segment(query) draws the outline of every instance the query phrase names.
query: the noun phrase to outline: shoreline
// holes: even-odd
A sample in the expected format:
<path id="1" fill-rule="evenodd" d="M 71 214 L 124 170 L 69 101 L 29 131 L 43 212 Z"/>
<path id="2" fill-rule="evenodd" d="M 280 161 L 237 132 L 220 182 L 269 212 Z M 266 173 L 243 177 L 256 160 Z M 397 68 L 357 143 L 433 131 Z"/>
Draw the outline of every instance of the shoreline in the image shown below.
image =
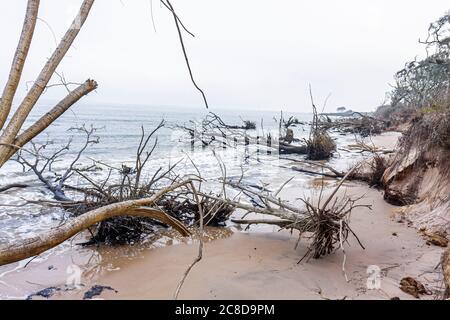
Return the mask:
<path id="1" fill-rule="evenodd" d="M 334 253 L 317 260 L 313 259 L 297 264 L 306 251 L 308 243 L 302 240 L 296 250 L 297 235 L 286 232 L 267 232 L 267 228 L 252 232 L 236 232 L 230 235 L 225 232 L 212 235 L 213 240 L 206 242 L 202 260 L 192 269 L 180 293 L 180 299 L 388 299 L 396 297 L 403 299 L 415 299 L 399 289 L 399 282 L 404 277 L 410 276 L 422 282 L 427 288 L 439 290 L 440 272 L 435 270 L 444 249 L 427 245 L 415 229 L 411 228 L 404 222 L 398 222 L 393 212 L 397 208 L 384 202 L 381 192 L 359 183 L 347 182 L 339 194 L 357 195 L 367 194 L 361 203 L 373 204 L 373 212 L 359 207 L 352 213 L 351 226 L 367 249 L 361 249 L 354 238 L 349 238 L 350 246 L 346 247 L 346 273 L 349 279 L 347 284 L 342 269 L 343 255 L 340 248 Z M 176 287 L 188 265 L 192 262 L 197 253 L 198 247 L 195 243 L 183 243 L 156 248 L 137 246 L 82 248 L 75 245 L 62 253 L 52 254 L 42 262 L 30 263 L 26 268 L 9 266 L 9 274 L 1 269 L 0 293 L 13 299 L 23 299 L 29 294 L 50 287 L 60 288 L 50 299 L 82 299 L 85 292 L 95 285 L 108 286 L 119 292 L 105 290 L 97 299 L 171 299 Z M 68 266 L 73 264 L 81 267 L 83 287 L 67 290 Z M 373 138 L 377 147 L 394 148 L 398 134 L 387 133 Z M 381 289 L 369 290 L 367 286 L 369 265 L 380 276 Z M 283 192 L 283 197 L 292 200 L 296 199 L 298 190 L 287 187 Z M 314 192 L 315 187 L 310 184 L 308 189 Z M 424 300 L 433 296 L 423 296 Z"/>

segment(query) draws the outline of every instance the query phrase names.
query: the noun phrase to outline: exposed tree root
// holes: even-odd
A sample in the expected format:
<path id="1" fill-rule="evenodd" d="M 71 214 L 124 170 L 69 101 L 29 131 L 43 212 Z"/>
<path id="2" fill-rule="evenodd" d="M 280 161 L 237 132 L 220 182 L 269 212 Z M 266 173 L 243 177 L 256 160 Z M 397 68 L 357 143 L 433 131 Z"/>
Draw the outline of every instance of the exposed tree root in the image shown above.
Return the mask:
<path id="1" fill-rule="evenodd" d="M 240 190 L 245 194 L 252 194 L 262 201 L 257 207 L 243 204 L 234 200 L 224 199 L 225 202 L 246 211 L 245 217 L 249 212 L 273 216 L 277 219 L 256 219 L 252 220 L 240 219 L 233 219 L 232 221 L 239 224 L 249 225 L 256 224 L 263 224 L 276 225 L 283 229 L 295 229 L 299 231 L 299 239 L 308 232 L 312 241 L 305 257 L 319 258 L 324 255 L 329 254 L 339 247 L 343 249 L 343 245 L 347 240 L 348 236 L 352 234 L 358 239 L 349 226 L 349 215 L 352 210 L 358 207 L 372 208 L 370 205 L 360 205 L 355 203 L 361 199 L 355 199 L 345 198 L 339 201 L 334 197 L 346 179 L 359 167 L 357 165 L 344 176 L 330 195 L 326 199 L 322 199 L 322 191 L 316 205 L 308 199 L 301 199 L 306 208 L 298 208 L 293 206 L 277 197 L 280 190 L 273 194 L 256 191 L 251 188 L 232 182 L 227 182 L 228 185 Z"/>
<path id="2" fill-rule="evenodd" d="M 55 73 L 60 63 L 74 42 L 87 18 L 95 0 L 84 0 L 77 15 L 69 28 L 48 60 L 31 87 L 26 96 L 17 108 L 7 124 L 6 123 L 11 110 L 11 105 L 17 89 L 32 40 L 39 9 L 40 0 L 29 0 L 28 3 L 26 16 L 18 46 L 14 58 L 9 76 L 9 79 L 5 87 L 0 104 L 0 129 L 3 129 L 0 138 L 0 168 L 19 150 L 28 142 L 44 130 L 57 118 L 61 115 L 80 99 L 97 88 L 97 83 L 92 80 L 88 80 L 83 84 L 74 90 L 69 92 L 67 96 L 49 112 L 38 120 L 30 127 L 20 134 L 22 128 L 30 113 L 48 86 L 49 82 Z"/>
<path id="3" fill-rule="evenodd" d="M 166 194 L 192 182 L 190 180 L 174 184 L 160 191 L 151 197 L 136 200 L 132 200 L 116 203 L 101 207 L 69 220 L 64 224 L 44 234 L 39 235 L 30 239 L 25 239 L 11 244 L 7 244 L 0 247 L 0 266 L 32 257 L 48 250 L 60 244 L 73 236 L 97 223 L 110 218 L 121 216 L 129 216 L 146 217 L 155 219 L 171 226 L 185 236 L 189 235 L 190 233 L 183 224 L 174 218 L 161 211 L 156 207 L 150 207 L 155 205 L 158 200 Z"/>

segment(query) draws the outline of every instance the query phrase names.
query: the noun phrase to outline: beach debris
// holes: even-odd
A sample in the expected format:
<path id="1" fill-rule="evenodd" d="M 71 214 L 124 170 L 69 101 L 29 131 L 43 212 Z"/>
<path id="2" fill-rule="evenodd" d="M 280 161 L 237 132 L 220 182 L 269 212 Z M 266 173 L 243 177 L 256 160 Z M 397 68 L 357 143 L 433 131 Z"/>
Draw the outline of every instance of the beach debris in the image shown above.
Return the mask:
<path id="1" fill-rule="evenodd" d="M 322 130 L 330 130 L 342 133 L 343 134 L 357 134 L 363 137 L 368 137 L 373 135 L 379 134 L 388 128 L 388 122 L 382 119 L 376 118 L 357 112 L 353 112 L 347 117 L 333 120 L 328 117 L 324 118 L 322 115 L 319 119 L 319 125 Z"/>
<path id="2" fill-rule="evenodd" d="M 181 222 L 167 214 L 157 207 L 156 202 L 169 193 L 179 189 L 191 183 L 193 180 L 184 180 L 179 182 L 174 182 L 167 187 L 161 189 L 150 196 L 134 200 L 127 200 L 98 207 L 83 214 L 69 219 L 62 224 L 44 233 L 39 234 L 32 238 L 18 240 L 11 243 L 4 244 L 0 246 L 0 266 L 36 256 L 60 244 L 75 235 L 107 219 L 119 216 L 134 216 L 151 218 L 162 222 L 172 227 L 179 232 L 183 237 L 192 234 Z"/>
<path id="3" fill-rule="evenodd" d="M 11 184 L 3 186 L 0 187 L 0 192 L 4 192 L 9 190 L 12 189 L 18 188 L 19 189 L 23 189 L 29 187 L 29 185 L 25 184 L 13 183 L 15 184 Z"/>
<path id="4" fill-rule="evenodd" d="M 60 288 L 56 287 L 49 287 L 29 295 L 26 299 L 27 300 L 33 300 L 33 297 L 42 297 L 47 299 L 51 297 L 57 292 L 61 290 Z"/>
<path id="5" fill-rule="evenodd" d="M 307 150 L 307 160 L 320 160 L 329 159 L 332 155 L 336 148 L 336 145 L 334 141 L 327 132 L 319 130 L 315 131 L 311 134 L 310 139 L 306 140 Z"/>
<path id="6" fill-rule="evenodd" d="M 80 232 L 87 229 L 91 234 L 91 239 L 82 245 L 103 243 L 110 244 L 132 244 L 141 240 L 143 235 L 154 233 L 161 227 L 171 227 L 185 237 L 192 234 L 187 226 L 199 226 L 200 208 L 204 211 L 204 225 L 224 226 L 230 214 L 234 211 L 234 207 L 201 193 L 195 196 L 193 192 L 193 181 L 199 182 L 200 187 L 202 179 L 200 171 L 195 175 L 184 178 L 173 172 L 179 162 L 169 165 L 167 169 L 160 168 L 150 176 L 144 169 L 157 145 L 157 138 L 151 143 L 154 133 L 164 125 L 164 120 L 148 135 L 142 126 L 142 134 L 137 150 L 134 166 L 124 165 L 116 167 L 94 160 L 94 165 L 106 166 L 109 170 L 107 176 L 98 181 L 85 171 L 78 170 L 75 164 L 92 139 L 89 131 L 85 131 L 86 137 L 84 147 L 80 150 L 68 169 L 53 182 L 60 186 L 62 191 L 69 189 L 78 194 L 77 200 L 57 201 L 48 201 L 40 200 L 27 202 L 53 207 L 61 207 L 72 214 L 64 223 L 32 239 L 21 240 L 0 246 L 0 266 L 34 256 L 56 246 Z M 70 186 L 65 177 L 77 174 L 85 182 L 80 186 Z M 43 175 L 51 166 L 44 164 L 38 173 Z M 46 159 L 58 158 L 54 155 Z M 66 182 L 60 184 L 61 179 Z"/>
<path id="7" fill-rule="evenodd" d="M 96 296 L 98 296 L 102 294 L 104 290 L 114 291 L 112 292 L 118 293 L 118 291 L 111 287 L 110 286 L 94 285 L 94 286 L 84 293 L 83 300 L 89 300 Z"/>
<path id="8" fill-rule="evenodd" d="M 450 297 L 450 249 L 447 249 L 443 254 L 441 260 L 441 264 L 444 277 L 445 287 L 444 295 L 443 298 L 445 299 L 449 299 Z"/>
<path id="9" fill-rule="evenodd" d="M 216 114 L 212 112 L 209 112 L 205 119 L 203 123 L 204 128 L 218 129 L 216 130 L 225 129 L 233 129 L 252 130 L 256 129 L 256 123 L 252 121 L 248 120 L 240 119 L 244 123 L 241 125 L 234 125 L 226 124 L 219 115 Z"/>
<path id="10" fill-rule="evenodd" d="M 23 171 L 30 171 L 34 173 L 39 180 L 45 185 L 47 189 L 53 193 L 55 201 L 70 202 L 73 200 L 67 196 L 65 190 L 67 181 L 77 170 L 81 172 L 89 170 L 92 166 L 83 169 L 77 168 L 78 162 L 85 150 L 92 145 L 99 143 L 99 138 L 96 134 L 97 128 L 92 126 L 88 127 L 84 126 L 69 129 L 70 132 L 74 132 L 78 134 L 84 135 L 84 140 L 78 150 L 72 150 L 72 137 L 68 139 L 68 142 L 55 150 L 48 151 L 55 142 L 48 140 L 42 143 L 37 143 L 30 141 L 31 152 L 20 150 L 13 159 L 23 167 Z M 62 159 L 68 157 L 72 157 L 67 168 L 62 172 L 55 172 L 54 165 Z"/>
<path id="11" fill-rule="evenodd" d="M 285 120 L 282 116 L 282 122 L 283 126 L 287 129 L 291 127 L 294 127 L 298 125 L 303 125 L 306 123 L 299 121 L 297 117 L 292 116 Z"/>
<path id="12" fill-rule="evenodd" d="M 401 279 L 400 284 L 400 289 L 404 292 L 413 296 L 418 299 L 422 295 L 428 295 L 433 294 L 428 290 L 427 290 L 423 284 L 417 280 L 411 277 L 406 277 Z"/>
<path id="13" fill-rule="evenodd" d="M 327 132 L 327 130 L 320 126 L 320 122 L 319 117 L 316 106 L 314 102 L 311 86 L 309 88 L 312 107 L 313 113 L 313 120 L 311 126 L 309 138 L 305 141 L 307 148 L 307 160 L 322 160 L 329 159 L 332 155 L 336 148 L 336 144 Z"/>
<path id="14" fill-rule="evenodd" d="M 54 193 L 56 202 L 50 205 L 62 207 L 75 216 L 79 216 L 101 207 L 128 200 L 135 200 L 151 196 L 161 188 L 160 182 L 164 180 L 173 181 L 172 177 L 174 169 L 178 163 L 169 166 L 168 170 L 161 168 L 150 178 L 142 179 L 146 165 L 157 144 L 157 138 L 152 145 L 151 140 L 154 134 L 166 124 L 163 120 L 147 135 L 143 127 L 139 146 L 136 152 L 136 161 L 134 166 L 124 165 L 117 168 L 95 160 L 91 166 L 80 168 L 77 163 L 89 146 L 98 142 L 98 138 L 95 134 L 97 128 L 83 126 L 73 130 L 84 135 L 84 143 L 73 155 L 69 154 L 71 141 L 56 150 L 46 152 L 49 141 L 41 144 L 31 142 L 34 150 L 33 155 L 19 153 L 16 160 L 26 168 L 35 173 L 38 178 L 48 189 Z M 167 226 L 168 221 L 164 222 L 144 216 L 135 216 L 125 215 L 102 220 L 93 230 L 91 239 L 82 245 L 105 243 L 113 245 L 139 242 L 143 236 L 157 232 L 162 227 Z M 186 235 L 186 229 L 179 223 L 175 223 L 175 218 L 187 226 L 194 225 L 199 218 L 198 207 L 193 199 L 173 192 L 173 195 L 166 195 L 157 201 L 156 205 L 172 218 L 171 222 L 173 226 Z M 229 207 L 221 206 L 212 217 L 207 217 L 206 225 L 217 226 L 223 226 L 226 220 L 233 210 Z M 106 167 L 109 171 L 107 177 L 101 181 L 89 175 L 89 168 Z M 61 172 L 54 169 L 54 163 L 66 156 L 72 157 L 67 168 Z M 80 176 L 81 180 L 85 180 L 82 187 L 70 185 L 68 180 L 75 175 Z M 206 208 L 215 206 L 214 201 L 201 197 L 202 205 Z M 66 195 L 66 190 L 70 190 L 77 200 L 73 200 Z M 41 203 L 46 205 L 50 203 Z"/>
<path id="15" fill-rule="evenodd" d="M 202 96 L 205 105 L 208 110 L 209 107 L 208 102 L 205 94 L 203 90 L 199 86 L 194 78 L 188 55 L 186 49 L 186 47 L 184 43 L 183 32 L 184 31 L 191 36 L 195 37 L 193 33 L 188 30 L 181 20 L 180 16 L 173 6 L 169 0 L 160 0 L 160 3 L 170 11 L 173 16 L 179 39 L 184 58 L 187 68 L 189 73 L 190 79 L 194 87 L 199 91 Z"/>

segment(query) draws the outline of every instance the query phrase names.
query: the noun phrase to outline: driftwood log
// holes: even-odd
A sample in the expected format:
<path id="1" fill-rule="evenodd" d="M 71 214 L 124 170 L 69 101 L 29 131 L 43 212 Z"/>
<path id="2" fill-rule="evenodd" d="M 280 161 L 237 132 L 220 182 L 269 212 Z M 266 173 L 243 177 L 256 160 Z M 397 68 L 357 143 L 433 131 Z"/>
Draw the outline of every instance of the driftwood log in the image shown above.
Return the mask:
<path id="1" fill-rule="evenodd" d="M 71 219 L 64 224 L 48 232 L 29 239 L 20 240 L 13 243 L 0 246 L 0 266 L 18 261 L 38 255 L 58 245 L 72 237 L 78 233 L 100 222 L 113 217 L 124 216 L 132 216 L 147 217 L 158 220 L 173 227 L 177 231 L 185 237 L 191 234 L 182 223 L 158 209 L 153 207 L 157 201 L 167 193 L 191 183 L 191 179 L 178 183 L 174 184 L 160 191 L 151 197 L 137 200 L 131 200 L 112 204 L 91 211 L 77 217 Z"/>

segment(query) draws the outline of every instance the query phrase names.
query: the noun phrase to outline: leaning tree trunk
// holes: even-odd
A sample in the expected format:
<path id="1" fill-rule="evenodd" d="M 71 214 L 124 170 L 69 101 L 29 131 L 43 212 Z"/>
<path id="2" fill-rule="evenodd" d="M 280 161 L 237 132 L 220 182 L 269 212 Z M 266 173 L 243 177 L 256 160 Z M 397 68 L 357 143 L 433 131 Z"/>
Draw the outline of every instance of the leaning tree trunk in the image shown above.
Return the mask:
<path id="1" fill-rule="evenodd" d="M 449 249 L 443 254 L 442 259 L 442 261 L 441 261 L 444 278 L 446 288 L 445 291 L 445 297 L 446 299 L 450 298 L 450 249 Z"/>
<path id="2" fill-rule="evenodd" d="M 74 41 L 88 16 L 94 0 L 84 0 L 79 12 L 75 19 L 55 50 L 24 99 L 17 109 L 4 129 L 0 138 L 0 167 L 16 153 L 23 145 L 45 129 L 53 121 L 83 96 L 94 90 L 97 86 L 96 81 L 89 80 L 83 85 L 73 91 L 46 116 L 42 118 L 26 131 L 23 136 L 19 139 L 18 135 L 29 114 L 44 91 L 59 64 L 64 57 Z M 10 112 L 12 102 L 21 76 L 24 63 L 31 43 L 38 14 L 39 0 L 29 0 L 25 21 L 18 47 L 16 51 L 9 78 L 4 91 L 0 105 L 0 129 L 2 129 Z"/>

